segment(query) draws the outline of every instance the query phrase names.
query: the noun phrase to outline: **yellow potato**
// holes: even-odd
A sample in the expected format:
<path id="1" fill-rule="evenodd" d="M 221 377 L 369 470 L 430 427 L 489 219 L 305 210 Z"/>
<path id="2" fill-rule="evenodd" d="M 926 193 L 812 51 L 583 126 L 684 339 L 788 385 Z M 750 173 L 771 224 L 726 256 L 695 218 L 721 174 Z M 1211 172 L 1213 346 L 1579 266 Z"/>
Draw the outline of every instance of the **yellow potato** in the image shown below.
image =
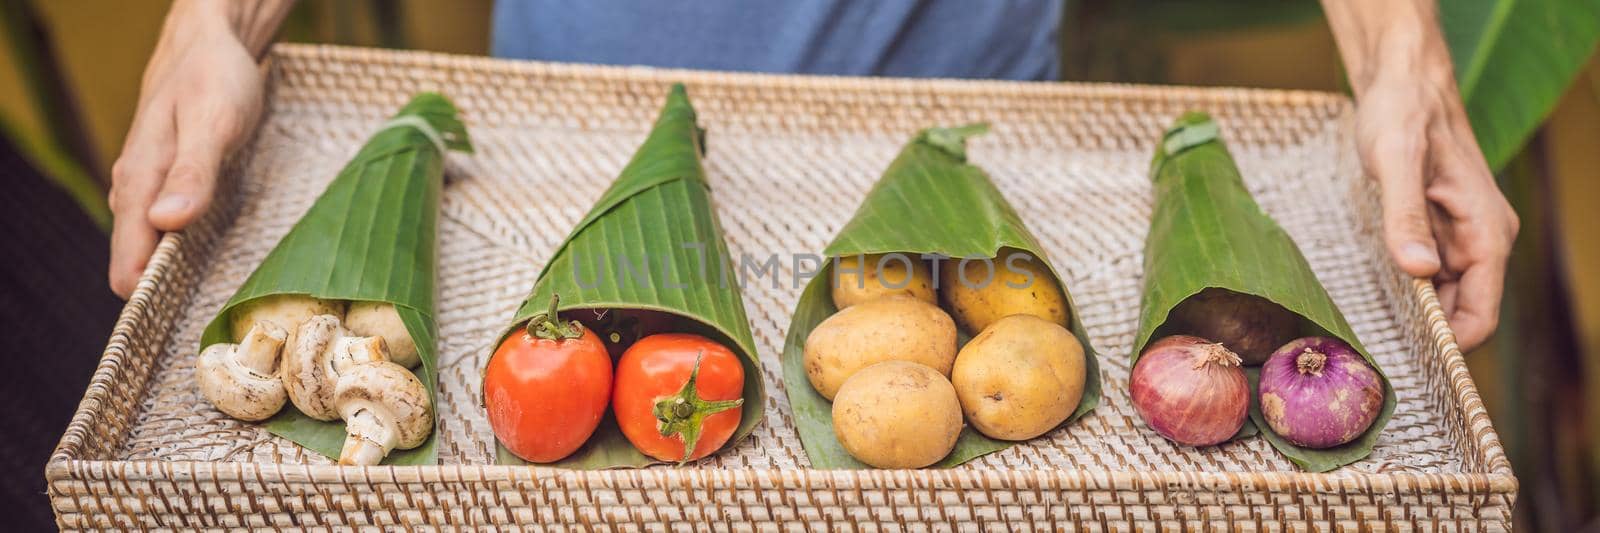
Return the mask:
<path id="1" fill-rule="evenodd" d="M 898 254 L 849 255 L 840 257 L 834 271 L 834 284 L 832 288 L 832 300 L 839 310 L 856 304 L 890 294 L 906 294 L 936 305 L 937 301 L 933 287 L 931 267 L 916 254 Z"/>
<path id="2" fill-rule="evenodd" d="M 958 259 L 945 260 L 940 269 L 939 293 L 955 320 L 970 334 L 977 334 L 999 319 L 1014 314 L 1029 314 L 1065 326 L 1069 325 L 1068 308 L 1057 281 L 1044 262 L 1027 253 L 1012 249 L 1003 249 L 997 258 L 987 261 L 979 259 L 965 261 Z"/>
<path id="3" fill-rule="evenodd" d="M 810 333 L 804 345 L 804 361 L 808 377 L 817 391 L 831 400 L 842 384 L 855 372 L 873 364 L 891 360 L 911 361 L 931 367 L 947 377 L 956 356 L 956 330 L 953 320 L 939 307 L 916 298 L 904 295 L 890 295 L 849 307 L 827 318 Z"/>
<path id="4" fill-rule="evenodd" d="M 989 437 L 1004 440 L 1026 440 L 1046 433 L 1068 418 L 1081 401 L 1085 384 L 1085 355 L 1083 347 L 1071 333 L 1060 325 L 1034 316 L 1020 314 L 1001 318 L 961 348 L 954 365 L 952 379 L 966 417 L 975 428 Z"/>
<path id="5" fill-rule="evenodd" d="M 954 387 L 940 372 L 924 365 L 903 361 L 888 361 L 865 368 L 846 381 L 832 405 L 832 414 L 836 438 L 850 455 L 869 465 L 881 468 L 921 468 L 939 461 L 952 451 L 962 428 L 961 410 Z"/>

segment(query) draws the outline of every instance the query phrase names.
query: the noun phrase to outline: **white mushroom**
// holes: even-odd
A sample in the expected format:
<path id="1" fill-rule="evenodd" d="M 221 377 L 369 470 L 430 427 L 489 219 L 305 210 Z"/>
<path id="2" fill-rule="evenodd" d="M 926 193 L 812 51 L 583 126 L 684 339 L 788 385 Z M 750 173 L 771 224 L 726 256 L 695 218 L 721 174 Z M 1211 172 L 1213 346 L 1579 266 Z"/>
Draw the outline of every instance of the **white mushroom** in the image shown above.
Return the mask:
<path id="1" fill-rule="evenodd" d="M 334 398 L 341 416 L 346 422 L 347 436 L 340 455 L 340 463 L 346 465 L 376 465 L 394 449 L 410 449 L 421 445 L 432 431 L 433 421 L 431 400 L 422 382 L 407 369 L 389 362 L 367 362 L 350 366 L 339 378 Z"/>
<path id="2" fill-rule="evenodd" d="M 270 323 L 262 322 L 248 329 L 239 344 L 213 344 L 201 353 L 198 365 L 197 380 L 202 395 L 219 410 L 233 418 L 249 421 L 263 420 L 277 413 L 287 399 L 285 387 L 274 371 L 280 351 L 287 335 L 284 330 Z"/>
<path id="3" fill-rule="evenodd" d="M 248 301 L 234 308 L 231 315 L 230 330 L 233 339 L 242 339 L 248 330 L 259 321 L 273 324 L 287 333 L 285 346 L 292 348 L 296 345 L 298 331 L 301 325 L 314 316 L 326 314 L 343 317 L 346 302 L 338 300 L 324 300 L 297 294 L 278 294 L 265 296 Z"/>
<path id="4" fill-rule="evenodd" d="M 363 336 L 375 336 L 384 338 L 388 348 L 390 360 L 395 363 L 408 368 L 414 368 L 420 361 L 416 345 L 393 305 L 385 302 L 353 301 L 349 305 L 344 324 L 352 334 Z"/>
<path id="5" fill-rule="evenodd" d="M 333 397 L 338 377 L 350 366 L 360 362 L 386 361 L 386 347 L 380 337 L 349 337 L 337 317 L 332 315 L 318 315 L 311 318 L 300 327 L 296 344 L 284 353 L 282 376 L 289 400 L 304 414 L 318 420 L 331 421 L 340 418 Z"/>

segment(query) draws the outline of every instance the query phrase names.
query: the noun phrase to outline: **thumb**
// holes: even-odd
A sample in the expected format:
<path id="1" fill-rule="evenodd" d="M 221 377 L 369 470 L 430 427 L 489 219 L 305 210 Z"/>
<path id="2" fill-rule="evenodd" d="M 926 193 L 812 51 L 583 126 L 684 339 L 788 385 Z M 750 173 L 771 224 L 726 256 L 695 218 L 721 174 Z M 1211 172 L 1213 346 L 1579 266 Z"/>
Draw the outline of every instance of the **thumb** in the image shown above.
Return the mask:
<path id="1" fill-rule="evenodd" d="M 236 135 L 237 121 L 229 117 L 227 112 L 197 112 L 184 117 L 180 114 L 178 126 L 178 145 L 162 189 L 147 213 L 150 223 L 162 231 L 178 231 L 192 223 L 207 211 L 215 191 L 221 161 Z"/>
<path id="2" fill-rule="evenodd" d="M 1367 165 L 1379 181 L 1385 241 L 1388 252 L 1402 270 L 1415 277 L 1430 278 L 1440 270 L 1441 262 L 1430 221 L 1422 172 L 1423 162 L 1423 151 L 1420 138 L 1407 135 L 1385 135 L 1367 151 Z"/>

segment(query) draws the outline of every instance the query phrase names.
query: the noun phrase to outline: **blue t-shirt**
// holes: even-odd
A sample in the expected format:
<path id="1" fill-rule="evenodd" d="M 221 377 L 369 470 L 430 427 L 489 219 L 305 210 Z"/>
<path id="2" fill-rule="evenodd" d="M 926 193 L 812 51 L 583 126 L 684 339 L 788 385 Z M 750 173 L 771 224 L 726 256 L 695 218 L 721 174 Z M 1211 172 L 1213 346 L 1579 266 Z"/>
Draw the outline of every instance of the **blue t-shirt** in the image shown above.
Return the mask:
<path id="1" fill-rule="evenodd" d="M 498 57 L 551 61 L 765 72 L 881 76 L 1051 80 L 1059 78 L 1057 37 L 1065 0 L 500 0 L 495 5 L 492 51 Z"/>

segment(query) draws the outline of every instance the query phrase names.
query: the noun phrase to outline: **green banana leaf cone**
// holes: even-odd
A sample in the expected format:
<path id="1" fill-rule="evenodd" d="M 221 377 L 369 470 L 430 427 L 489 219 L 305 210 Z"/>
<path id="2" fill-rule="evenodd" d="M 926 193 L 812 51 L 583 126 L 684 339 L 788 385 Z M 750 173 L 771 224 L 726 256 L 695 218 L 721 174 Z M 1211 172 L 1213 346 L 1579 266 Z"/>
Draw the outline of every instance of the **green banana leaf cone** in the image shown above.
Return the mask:
<path id="1" fill-rule="evenodd" d="M 236 342 L 228 326 L 231 316 L 242 304 L 270 295 L 297 294 L 332 300 L 385 302 L 393 305 L 417 348 L 422 363 L 413 371 L 433 396 L 437 387 L 435 277 L 437 261 L 436 238 L 446 150 L 472 152 L 471 143 L 452 103 L 440 94 L 420 93 L 364 144 L 307 212 L 279 242 L 203 331 L 201 349 L 214 344 Z M 301 413 L 291 404 L 263 424 L 271 432 L 331 458 L 338 458 L 345 436 L 343 422 L 320 422 Z M 419 448 L 393 451 L 382 464 L 418 465 L 437 464 L 436 431 Z"/>
<path id="2" fill-rule="evenodd" d="M 530 293 L 497 341 L 522 328 L 533 317 L 545 314 L 553 297 L 558 297 L 563 318 L 582 318 L 586 312 L 651 311 L 669 314 L 676 325 L 669 330 L 700 334 L 729 347 L 740 356 L 745 378 L 740 424 L 721 450 L 726 451 L 751 433 L 764 417 L 765 393 L 754 342 L 738 285 L 731 277 L 731 256 L 710 200 L 710 192 L 701 163 L 704 136 L 682 85 L 673 85 L 653 129 L 617 179 L 576 226 L 544 268 Z M 583 447 L 570 456 L 547 466 L 582 469 L 642 467 L 659 462 L 637 451 L 619 429 L 609 409 L 604 420 Z M 527 464 L 497 442 L 497 464 Z"/>
<path id="3" fill-rule="evenodd" d="M 965 144 L 967 137 L 987 132 L 987 125 L 977 124 L 953 128 L 931 128 L 920 133 L 906 145 L 865 198 L 855 214 L 823 252 L 830 260 L 806 287 L 796 306 L 782 356 L 784 383 L 799 434 L 813 469 L 863 469 L 871 467 L 850 456 L 835 437 L 830 402 L 812 387 L 804 367 L 804 344 L 813 329 L 838 310 L 831 299 L 832 259 L 865 254 L 902 253 L 911 257 L 996 258 L 1005 247 L 1029 253 L 1050 266 L 1041 245 L 981 168 L 967 163 Z M 1086 380 L 1082 399 L 1063 427 L 1081 418 L 1098 406 L 1101 388 L 1097 357 L 1059 271 L 1050 265 L 1069 309 L 1070 330 L 1084 348 Z M 1015 443 L 988 438 L 969 426 L 963 430 L 953 451 L 933 467 L 948 468 L 1008 447 Z"/>
<path id="4" fill-rule="evenodd" d="M 1356 335 L 1289 235 L 1261 209 L 1245 187 L 1238 168 L 1221 139 L 1216 123 L 1205 113 L 1191 112 L 1178 119 L 1160 141 L 1150 169 L 1155 193 L 1155 207 L 1145 249 L 1145 277 L 1139 325 L 1130 366 L 1154 338 L 1180 332 L 1166 328 L 1170 312 L 1182 302 L 1210 287 L 1258 296 L 1278 305 L 1300 317 L 1300 336 L 1323 335 L 1339 338 L 1353 347 L 1384 377 L 1385 396 L 1380 414 L 1366 432 L 1348 444 L 1326 449 L 1297 447 L 1273 432 L 1263 418 L 1256 395 L 1259 367 L 1246 367 L 1251 393 L 1250 419 L 1235 440 L 1260 433 L 1273 447 L 1303 469 L 1315 472 L 1329 471 L 1367 457 L 1393 412 L 1396 400 L 1391 384 Z"/>

